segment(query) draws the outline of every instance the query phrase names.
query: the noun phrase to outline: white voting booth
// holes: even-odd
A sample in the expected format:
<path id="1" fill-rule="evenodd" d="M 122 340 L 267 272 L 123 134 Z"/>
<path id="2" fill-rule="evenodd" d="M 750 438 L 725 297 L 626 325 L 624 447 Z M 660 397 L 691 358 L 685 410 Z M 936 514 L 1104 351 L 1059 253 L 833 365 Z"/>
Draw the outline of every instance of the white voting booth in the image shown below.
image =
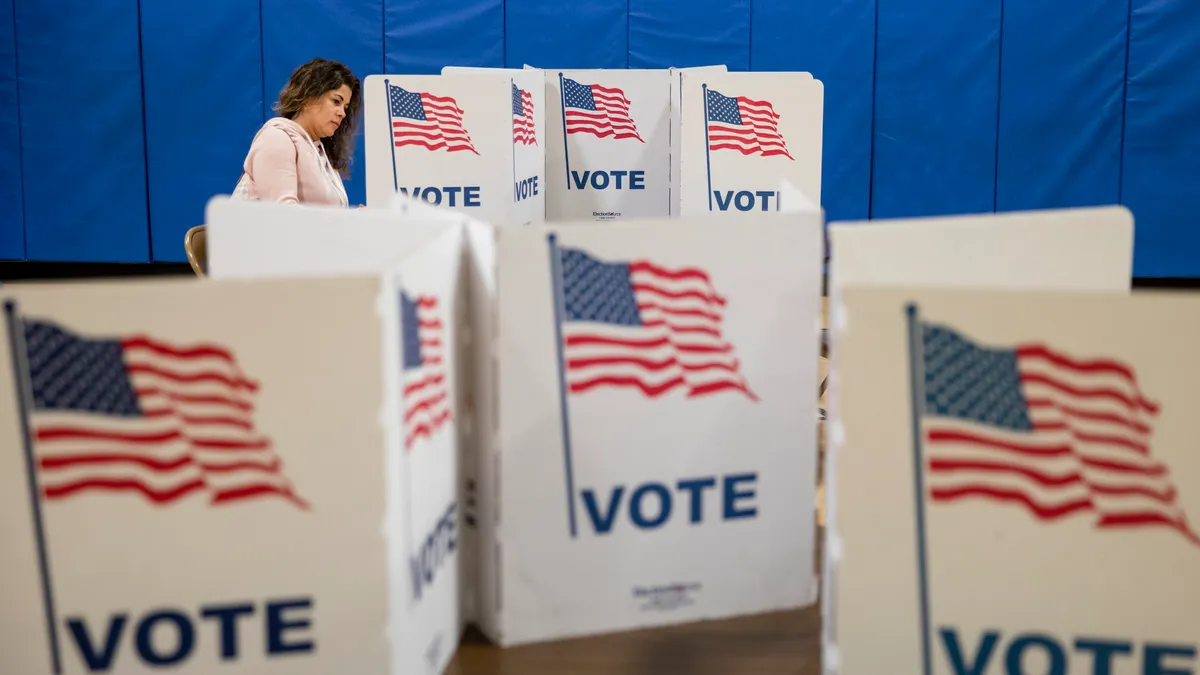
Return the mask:
<path id="1" fill-rule="evenodd" d="M 729 240 L 730 215 L 677 227 L 672 220 L 468 230 L 473 270 L 472 296 L 495 299 L 472 305 L 478 391 L 495 405 L 479 405 L 481 485 L 486 487 L 481 518 L 481 614 L 484 631 L 501 646 L 803 606 L 816 601 L 812 561 L 816 441 L 815 417 L 794 412 L 816 408 L 821 238 L 820 216 L 768 214 L 760 219 L 737 215 L 739 237 Z"/>
<path id="2" fill-rule="evenodd" d="M 671 117 L 670 76 L 669 70 L 596 70 L 535 70 L 544 74 L 548 125 L 546 153 L 546 216 L 549 221 L 593 220 L 607 221 L 670 216 Z"/>
<path id="3" fill-rule="evenodd" d="M 369 207 L 387 207 L 396 193 L 416 196 L 424 200 L 490 222 L 507 225 L 541 222 L 544 218 L 544 106 L 539 105 L 544 93 L 541 75 L 530 71 L 507 70 L 446 75 L 370 75 L 364 83 L 364 131 L 367 199 Z"/>
<path id="4" fill-rule="evenodd" d="M 440 673 L 460 633 L 454 571 L 454 462 L 451 419 L 419 445 L 405 443 L 414 433 L 402 416 L 406 337 L 412 330 L 403 298 L 447 297 L 445 252 L 433 245 L 389 274 L 278 280 L 109 282 L 4 288 L 7 328 L 0 350 L 0 428 L 3 439 L 0 567 L 6 619 L 0 635 L 0 671 L 7 673 L 249 673 L 280 672 L 319 675 L 333 672 Z M 423 487 L 400 500 L 405 482 Z"/>
<path id="5" fill-rule="evenodd" d="M 891 635 L 898 625 L 879 632 L 880 615 L 867 607 L 878 592 L 878 579 L 906 566 L 872 552 L 881 528 L 908 528 L 882 520 L 865 523 L 859 514 L 885 508 L 902 519 L 912 499 L 898 501 L 863 483 L 868 464 L 876 475 L 896 476 L 896 470 L 878 468 L 902 456 L 911 461 L 912 455 L 894 451 L 896 443 L 863 444 L 863 432 L 872 426 L 861 410 L 846 412 L 846 404 L 861 406 L 868 397 L 862 390 L 863 371 L 895 356 L 881 346 L 896 344 L 890 336 L 871 338 L 873 317 L 862 318 L 844 298 L 855 289 L 908 287 L 988 290 L 1065 291 L 1122 294 L 1129 292 L 1132 271 L 1133 217 L 1123 206 L 829 224 L 831 254 L 829 326 L 832 334 L 825 477 L 827 499 L 824 586 L 823 661 L 825 673 L 873 672 L 887 662 L 889 669 L 925 673 L 892 649 Z M 908 403 L 904 393 L 876 387 L 868 405 L 903 407 Z M 982 589 L 988 580 L 977 576 L 973 582 Z M 914 575 L 902 591 L 913 593 Z M 886 320 L 903 321 L 902 310 Z M 916 615 L 906 621 L 905 626 L 917 625 Z M 959 672 L 938 668 L 927 672 Z M 854 496 L 839 501 L 840 493 Z M 1039 612 L 1050 606 L 1038 603 Z"/>
<path id="6" fill-rule="evenodd" d="M 779 211 L 779 181 L 787 179 L 813 203 L 820 204 L 823 125 L 823 84 L 808 73 L 774 72 L 737 73 L 683 72 L 681 77 L 680 188 L 679 213 L 684 216 L 713 212 Z"/>
<path id="7" fill-rule="evenodd" d="M 847 286 L 844 297 L 849 323 L 838 335 L 844 437 L 838 471 L 839 492 L 856 496 L 839 505 L 838 526 L 845 552 L 837 571 L 837 673 L 1106 673 L 1114 675 L 1193 673 L 1198 665 L 1200 617 L 1193 599 L 1200 591 L 1200 455 L 1194 449 L 1200 429 L 1196 383 L 1200 375 L 1194 347 L 1200 339 L 1200 299 L 1194 294 L 1132 294 L 1055 291 Z"/>
<path id="8" fill-rule="evenodd" d="M 460 370 L 458 348 L 465 328 L 466 298 L 463 284 L 461 215 L 408 198 L 397 199 L 388 209 L 347 210 L 302 208 L 215 198 L 208 207 L 210 274 L 215 281 L 278 279 L 291 281 L 389 276 L 396 291 L 380 295 L 370 311 L 399 319 L 385 334 L 377 376 L 387 378 L 387 398 L 365 413 L 363 423 L 386 429 L 402 451 L 391 453 L 371 478 L 386 477 L 388 518 L 372 522 L 389 546 L 389 614 L 401 672 L 441 672 L 455 651 L 462 627 L 473 615 L 472 534 L 466 526 L 472 508 L 460 477 L 472 460 L 463 449 L 469 441 L 467 371 Z M 316 316 L 304 330 L 325 330 Z M 307 301 L 301 293 L 289 300 L 300 307 Z"/>

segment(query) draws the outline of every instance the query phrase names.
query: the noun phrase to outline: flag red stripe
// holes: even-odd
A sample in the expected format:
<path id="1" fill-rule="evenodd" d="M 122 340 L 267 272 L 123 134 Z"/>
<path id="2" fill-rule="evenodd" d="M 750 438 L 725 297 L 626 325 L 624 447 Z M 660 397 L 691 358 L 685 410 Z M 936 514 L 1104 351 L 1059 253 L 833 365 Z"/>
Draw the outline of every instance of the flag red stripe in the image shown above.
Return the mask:
<path id="1" fill-rule="evenodd" d="M 215 357 L 233 364 L 234 360 L 232 353 L 228 350 L 218 345 L 210 344 L 200 344 L 184 347 L 172 345 L 144 336 L 136 336 L 120 341 L 124 350 L 146 350 L 164 356 L 186 360 L 209 358 Z"/>
<path id="2" fill-rule="evenodd" d="M 445 375 L 439 373 L 408 384 L 404 388 L 403 393 L 406 398 L 411 394 L 426 388 L 439 385 L 443 383 L 445 379 Z"/>
<path id="3" fill-rule="evenodd" d="M 1098 526 L 1104 528 L 1137 527 L 1151 525 L 1165 525 L 1175 530 L 1186 537 L 1194 544 L 1200 545 L 1200 538 L 1191 530 L 1186 521 L 1166 517 L 1159 513 L 1146 512 L 1142 513 L 1131 513 L 1107 515 L 1100 519 Z"/>
<path id="4" fill-rule="evenodd" d="M 1101 469 L 1119 473 L 1129 473 L 1150 476 L 1163 476 L 1167 474 L 1166 467 L 1157 463 L 1149 467 L 1140 466 L 1112 460 L 1104 460 L 1080 456 L 1079 458 L 1082 463 L 1092 468 Z"/>
<path id="5" fill-rule="evenodd" d="M 1123 437 L 1105 434 L 1094 434 L 1082 432 L 1075 429 L 1066 421 L 1060 422 L 1035 422 L 1033 426 L 1036 431 L 1064 431 L 1077 441 L 1109 445 L 1122 447 L 1144 455 L 1149 455 L 1149 446 Z"/>
<path id="6" fill-rule="evenodd" d="M 281 488 L 274 485 L 254 484 L 237 488 L 217 491 L 211 500 L 214 505 L 251 499 L 260 497 L 273 496 L 281 497 L 291 502 L 303 510 L 309 510 L 309 505 L 289 488 Z"/>
<path id="7" fill-rule="evenodd" d="M 629 266 L 632 273 L 650 273 L 663 278 L 675 281 L 689 279 L 695 279 L 707 283 L 711 283 L 711 279 L 707 273 L 695 267 L 686 267 L 674 269 L 670 269 L 660 266 L 648 261 L 632 261 Z M 722 305 L 725 301 L 721 297 Z"/>
<path id="8" fill-rule="evenodd" d="M 710 293 L 703 292 L 698 290 L 681 290 L 677 291 L 664 288 L 656 284 L 646 283 L 633 283 L 632 287 L 634 291 L 644 291 L 664 298 L 676 300 L 691 299 L 699 300 L 712 305 L 723 306 L 725 303 L 723 298 L 717 297 Z"/>
<path id="9" fill-rule="evenodd" d="M 688 333 L 698 333 L 712 336 L 717 338 L 721 337 L 720 331 L 716 328 L 704 326 L 696 326 L 677 324 L 669 322 L 664 319 L 646 320 L 642 325 L 647 328 L 656 327 L 664 327 L 675 333 L 687 334 Z"/>
<path id="10" fill-rule="evenodd" d="M 593 334 L 581 335 L 577 334 L 566 337 L 566 346 L 571 347 L 590 345 L 598 345 L 621 346 L 637 348 L 646 348 L 665 347 L 671 344 L 669 338 L 625 339 Z"/>
<path id="11" fill-rule="evenodd" d="M 406 448 L 409 447 L 419 439 L 431 437 L 441 426 L 451 418 L 451 414 L 450 410 L 445 410 L 430 421 L 421 423 L 411 428 L 405 442 Z"/>
<path id="12" fill-rule="evenodd" d="M 658 360 L 629 356 L 598 356 L 596 357 L 576 357 L 567 359 L 567 367 L 572 370 L 613 365 L 630 365 L 654 372 L 660 371 L 675 367 L 688 371 L 724 370 L 734 372 L 738 369 L 739 363 L 709 362 L 698 364 L 686 364 L 673 357 Z"/>
<path id="13" fill-rule="evenodd" d="M 410 421 L 412 418 L 422 411 L 430 409 L 445 402 L 448 397 L 446 391 L 442 390 L 431 396 L 409 405 L 404 418 L 406 422 Z"/>
<path id="14" fill-rule="evenodd" d="M 1063 456 L 1073 454 L 1069 446 L 1061 444 L 1048 445 L 1033 443 L 1020 443 L 990 438 L 978 433 L 956 430 L 936 428 L 929 431 L 928 438 L 931 443 L 957 442 L 972 443 L 1032 456 Z"/>
<path id="15" fill-rule="evenodd" d="M 703 318 L 718 323 L 721 321 L 721 316 L 711 312 L 707 312 L 699 309 L 685 308 L 676 308 L 654 302 L 638 303 L 638 309 L 641 310 L 653 309 L 670 316 Z"/>
<path id="16" fill-rule="evenodd" d="M 204 395 L 182 394 L 157 387 L 135 388 L 135 392 L 141 400 L 154 396 L 161 396 L 173 402 L 189 404 L 210 405 L 219 405 L 231 407 L 246 412 L 253 411 L 253 404 L 248 402 L 226 396 L 216 395 Z"/>
<path id="17" fill-rule="evenodd" d="M 84 465 L 134 464 L 158 472 L 168 472 L 194 465 L 194 460 L 189 456 L 178 457 L 171 459 L 160 459 L 143 455 L 137 455 L 126 453 L 108 453 L 91 455 L 62 455 L 51 457 L 44 457 L 39 460 L 40 467 L 45 470 L 64 469 Z"/>
<path id="18" fill-rule="evenodd" d="M 1139 396 L 1135 399 L 1111 387 L 1095 387 L 1087 388 L 1077 387 L 1050 376 L 1039 373 L 1021 372 L 1022 382 L 1041 384 L 1079 399 L 1103 398 L 1117 401 L 1135 412 L 1141 410 L 1152 414 L 1158 411 L 1157 405 Z"/>
<path id="19" fill-rule="evenodd" d="M 150 419 L 176 416 L 180 421 L 189 426 L 230 426 L 246 430 L 253 429 L 250 421 L 239 418 L 224 416 L 213 416 L 183 415 L 172 409 L 166 408 L 143 410 L 143 416 Z"/>
<path id="20" fill-rule="evenodd" d="M 1144 434 L 1149 434 L 1151 430 L 1148 425 L 1137 420 L 1112 413 L 1092 411 L 1077 407 L 1059 403 L 1050 399 L 1031 399 L 1026 400 L 1029 408 L 1055 408 L 1073 417 L 1091 421 L 1107 422 L 1124 426 Z"/>
<path id="21" fill-rule="evenodd" d="M 183 373 L 153 365 L 138 363 L 126 363 L 126 370 L 131 374 L 153 375 L 180 384 L 191 384 L 209 382 L 221 384 L 235 390 L 257 391 L 258 383 L 242 378 L 232 378 L 222 373 L 212 372 Z"/>
<path id="22" fill-rule="evenodd" d="M 71 496 L 79 492 L 88 491 L 123 492 L 138 492 L 155 504 L 165 504 L 178 500 L 207 487 L 205 481 L 197 479 L 166 489 L 154 488 L 138 480 L 128 479 L 88 479 L 45 487 L 43 491 L 46 499 L 59 499 Z"/>
<path id="23" fill-rule="evenodd" d="M 1116 360 L 1104 358 L 1083 360 L 1074 358 L 1045 346 L 1036 344 L 1018 346 L 1016 350 L 1018 358 L 1035 358 L 1045 360 L 1061 368 L 1081 373 L 1093 374 L 1098 373 L 1115 373 L 1136 386 L 1134 375 L 1130 367 Z"/>
<path id="24" fill-rule="evenodd" d="M 1041 485 L 1049 487 L 1058 487 L 1077 484 L 1083 484 L 1083 476 L 1078 472 L 1073 472 L 1063 475 L 1054 475 L 1021 465 L 1009 462 L 973 460 L 932 459 L 929 463 L 931 472 L 980 471 L 1015 474 L 1027 477 Z"/>
<path id="25" fill-rule="evenodd" d="M 1001 488 L 983 484 L 968 484 L 953 488 L 935 488 L 930 492 L 934 501 L 951 501 L 972 497 L 979 497 L 1001 501 L 1019 502 L 1042 519 L 1052 520 L 1064 517 L 1081 511 L 1092 510 L 1094 506 L 1090 499 L 1080 499 L 1053 505 L 1042 505 L 1023 492 L 1015 489 Z"/>
<path id="26" fill-rule="evenodd" d="M 572 382 L 567 386 L 571 393 L 581 393 L 599 387 L 629 387 L 638 389 L 647 396 L 653 398 L 660 396 L 676 388 L 686 386 L 685 379 L 681 376 L 662 383 L 648 383 L 638 378 L 627 376 L 603 376 Z"/>
<path id="27" fill-rule="evenodd" d="M 744 394 L 753 401 L 759 401 L 759 398 L 748 388 L 744 384 L 727 381 L 718 381 L 720 382 L 707 383 L 693 386 L 689 392 L 688 397 L 690 398 L 728 390 L 738 391 Z"/>

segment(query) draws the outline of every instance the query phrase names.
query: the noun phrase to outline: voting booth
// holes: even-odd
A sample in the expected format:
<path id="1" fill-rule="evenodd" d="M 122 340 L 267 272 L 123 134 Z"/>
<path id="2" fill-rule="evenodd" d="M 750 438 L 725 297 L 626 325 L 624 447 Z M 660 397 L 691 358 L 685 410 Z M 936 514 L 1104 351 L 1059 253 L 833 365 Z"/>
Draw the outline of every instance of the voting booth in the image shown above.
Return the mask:
<path id="1" fill-rule="evenodd" d="M 495 642 L 508 645 L 798 607 L 815 602 L 812 510 L 816 463 L 815 417 L 795 412 L 816 409 L 818 329 L 821 282 L 821 222 L 818 215 L 736 217 L 739 237 L 729 239 L 731 215 L 696 220 L 683 227 L 670 220 L 519 228 L 468 228 L 478 380 L 473 388 L 493 404 L 477 406 L 481 436 L 480 483 L 488 488 L 480 521 L 482 627 Z"/>
<path id="2" fill-rule="evenodd" d="M 826 656 L 827 673 L 1187 673 L 1197 668 L 1197 609 L 1188 599 L 1199 593 L 1200 458 L 1194 447 L 1198 434 L 1195 345 L 1200 338 L 1200 299 L 1193 294 L 1125 294 L 854 286 L 845 289 L 846 324 L 838 329 L 841 413 L 845 429 L 837 477 L 839 493 L 855 496 L 839 504 L 838 528 L 845 552 L 836 573 L 835 664 Z"/>
<path id="3" fill-rule="evenodd" d="M 779 211 L 779 181 L 787 179 L 814 204 L 820 204 L 823 120 L 823 84 L 808 73 L 768 72 L 738 73 L 684 72 L 680 74 L 681 104 L 679 213 L 684 216 L 713 212 Z"/>
<path id="4" fill-rule="evenodd" d="M 429 476 L 428 457 L 452 457 L 453 498 L 447 501 L 445 484 L 434 482 L 434 497 L 423 496 L 422 485 L 401 487 L 401 492 L 427 513 L 432 509 L 442 519 L 443 546 L 453 532 L 453 554 L 439 562 L 443 575 L 458 578 L 452 589 L 440 591 L 426 607 L 440 607 L 457 602 L 459 627 L 474 618 L 476 590 L 474 568 L 473 499 L 464 486 L 463 475 L 473 467 L 473 456 L 467 450 L 471 440 L 468 373 L 459 346 L 470 329 L 465 323 L 466 299 L 463 284 L 461 214 L 432 206 L 422 200 L 399 196 L 387 210 L 355 210 L 293 207 L 215 198 L 210 202 L 206 217 L 210 230 L 210 274 L 214 280 L 317 277 L 321 278 L 389 273 L 399 277 L 407 292 L 399 309 L 417 312 L 408 332 L 396 338 L 411 350 L 418 337 L 425 349 L 420 360 L 411 352 L 402 368 L 404 392 L 426 378 L 439 377 L 446 384 L 423 392 L 415 387 L 405 403 L 384 405 L 383 421 L 399 419 L 388 410 L 402 410 L 408 444 L 437 443 L 440 450 L 407 456 L 415 463 L 410 475 Z M 430 283 L 420 281 L 429 273 L 436 284 L 451 285 L 433 295 L 442 308 L 434 312 L 419 301 Z M 444 635 L 440 649 L 452 653 L 458 636 L 443 625 L 451 619 L 442 608 L 439 630 Z M 436 543 L 426 531 L 426 539 L 414 544 L 419 548 L 429 544 L 429 556 L 437 553 Z M 421 434 L 422 424 L 437 434 L 431 441 Z M 414 522 L 430 523 L 429 513 L 416 515 Z M 275 255 L 261 255 L 274 242 L 287 242 L 274 245 Z M 435 361 L 452 365 L 438 371 Z M 437 423 L 452 410 L 456 416 Z M 420 578 L 410 565 L 411 580 Z"/>
<path id="5" fill-rule="evenodd" d="M 555 70 L 535 71 L 544 73 L 548 113 L 548 141 L 546 151 L 547 221 L 609 221 L 670 216 L 670 91 L 668 70 Z"/>
<path id="6" fill-rule="evenodd" d="M 841 397 L 845 377 L 841 363 L 853 368 L 856 354 L 845 355 L 840 331 L 861 325 L 843 300 L 848 288 L 933 287 L 962 289 L 1080 291 L 1120 294 L 1130 291 L 1134 226 L 1132 214 L 1123 207 L 1102 207 L 874 221 L 831 223 L 827 231 L 833 255 L 830 276 L 830 330 L 834 336 L 831 341 L 827 438 L 824 479 L 826 495 L 823 591 L 823 660 L 826 673 L 839 672 L 843 648 L 837 626 L 848 610 L 842 608 L 840 586 L 845 555 L 843 510 L 863 499 L 862 494 L 842 479 L 843 449 L 854 419 L 843 416 Z M 841 493 L 854 495 L 853 499 L 839 500 Z"/>
<path id="7" fill-rule="evenodd" d="M 502 225 L 520 225 L 544 220 L 544 111 L 540 103 L 545 91 L 539 73 L 515 70 L 499 72 L 444 75 L 370 75 L 364 82 L 364 130 L 367 198 L 369 207 L 387 207 L 396 193 L 418 196 L 425 201 Z"/>
<path id="8" fill-rule="evenodd" d="M 444 318 L 456 312 L 452 285 L 462 245 L 457 230 L 435 237 L 388 272 L 315 278 L 155 281 L 4 287 L 6 329 L 0 350 L 0 429 L 4 436 L 0 496 L 4 501 L 0 585 L 9 619 L 0 633 L 0 670 L 6 673 L 149 673 L 168 668 L 184 672 L 442 672 L 462 629 L 457 600 L 454 360 L 436 344 L 454 340 Z"/>

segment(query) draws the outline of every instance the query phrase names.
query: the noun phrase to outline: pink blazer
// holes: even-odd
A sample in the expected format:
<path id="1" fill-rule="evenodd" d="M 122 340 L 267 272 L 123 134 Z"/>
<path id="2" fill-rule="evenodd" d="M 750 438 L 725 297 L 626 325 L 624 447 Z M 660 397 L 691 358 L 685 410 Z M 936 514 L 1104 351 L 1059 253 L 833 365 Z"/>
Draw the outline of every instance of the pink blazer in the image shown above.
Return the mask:
<path id="1" fill-rule="evenodd" d="M 234 196 L 255 200 L 312 205 L 348 206 L 348 199 L 340 176 L 330 163 L 322 144 L 313 140 L 299 124 L 286 118 L 276 117 L 266 122 L 253 141 L 244 163 L 244 174 L 234 192 Z"/>

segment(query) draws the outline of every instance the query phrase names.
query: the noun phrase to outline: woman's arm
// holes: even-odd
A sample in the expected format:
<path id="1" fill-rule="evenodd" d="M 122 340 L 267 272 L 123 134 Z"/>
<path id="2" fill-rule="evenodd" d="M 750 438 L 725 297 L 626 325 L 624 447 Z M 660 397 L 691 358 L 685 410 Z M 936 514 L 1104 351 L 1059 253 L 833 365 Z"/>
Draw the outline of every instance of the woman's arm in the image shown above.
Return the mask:
<path id="1" fill-rule="evenodd" d="M 254 182 L 255 190 L 259 199 L 263 201 L 298 204 L 297 151 L 290 137 L 282 129 L 266 128 L 253 143 L 247 157 L 246 168 Z"/>

